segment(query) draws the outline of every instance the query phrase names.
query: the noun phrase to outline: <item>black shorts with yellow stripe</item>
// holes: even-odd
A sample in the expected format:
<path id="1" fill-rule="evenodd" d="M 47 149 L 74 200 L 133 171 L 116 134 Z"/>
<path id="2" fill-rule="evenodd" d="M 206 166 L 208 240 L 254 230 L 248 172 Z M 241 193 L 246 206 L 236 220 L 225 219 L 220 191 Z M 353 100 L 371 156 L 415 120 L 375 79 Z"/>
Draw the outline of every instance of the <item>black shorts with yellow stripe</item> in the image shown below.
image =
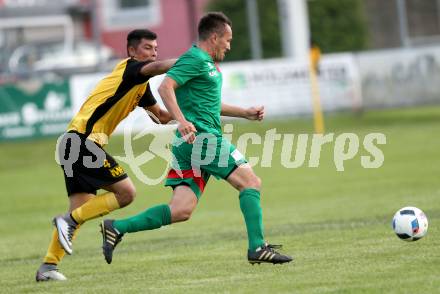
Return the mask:
<path id="1" fill-rule="evenodd" d="M 127 175 L 122 168 L 111 155 L 110 155 L 100 146 L 94 142 L 86 138 L 85 135 L 74 131 L 70 131 L 63 136 L 58 145 L 58 151 L 60 163 L 63 170 L 67 193 L 69 196 L 75 193 L 87 193 L 96 194 L 98 189 L 105 187 L 127 178 Z"/>

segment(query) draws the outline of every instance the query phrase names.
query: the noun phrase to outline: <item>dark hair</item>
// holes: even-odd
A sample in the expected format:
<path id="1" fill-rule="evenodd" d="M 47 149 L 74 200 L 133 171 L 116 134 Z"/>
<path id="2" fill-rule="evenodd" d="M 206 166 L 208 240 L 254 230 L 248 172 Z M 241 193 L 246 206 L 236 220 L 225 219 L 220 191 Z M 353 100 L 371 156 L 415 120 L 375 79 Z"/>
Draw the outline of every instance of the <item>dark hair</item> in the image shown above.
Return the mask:
<path id="1" fill-rule="evenodd" d="M 200 40 L 207 40 L 212 33 L 216 33 L 222 36 L 225 30 L 225 25 L 228 25 L 232 27 L 232 23 L 230 19 L 226 15 L 221 12 L 209 12 L 202 17 L 199 22 L 198 27 L 198 34 Z"/>
<path id="2" fill-rule="evenodd" d="M 138 46 L 142 39 L 152 40 L 156 40 L 157 38 L 157 34 L 149 30 L 145 29 L 136 29 L 132 31 L 127 35 L 127 55 L 129 55 L 128 52 L 128 48 L 130 47 L 134 47 L 136 48 Z"/>

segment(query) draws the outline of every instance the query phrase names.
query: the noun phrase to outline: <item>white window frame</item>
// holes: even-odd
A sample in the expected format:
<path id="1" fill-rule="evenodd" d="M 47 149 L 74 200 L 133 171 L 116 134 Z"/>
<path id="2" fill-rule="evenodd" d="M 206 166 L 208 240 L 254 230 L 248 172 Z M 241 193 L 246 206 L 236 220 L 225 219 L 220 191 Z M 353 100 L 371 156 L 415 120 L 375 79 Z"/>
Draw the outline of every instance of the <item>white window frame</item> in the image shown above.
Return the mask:
<path id="1" fill-rule="evenodd" d="M 107 30 L 115 30 L 126 29 L 136 27 L 148 27 L 155 26 L 161 23 L 162 20 L 160 0 L 150 0 L 149 5 L 142 8 L 131 8 L 119 9 L 119 0 L 100 0 L 100 4 L 102 13 L 102 25 Z"/>

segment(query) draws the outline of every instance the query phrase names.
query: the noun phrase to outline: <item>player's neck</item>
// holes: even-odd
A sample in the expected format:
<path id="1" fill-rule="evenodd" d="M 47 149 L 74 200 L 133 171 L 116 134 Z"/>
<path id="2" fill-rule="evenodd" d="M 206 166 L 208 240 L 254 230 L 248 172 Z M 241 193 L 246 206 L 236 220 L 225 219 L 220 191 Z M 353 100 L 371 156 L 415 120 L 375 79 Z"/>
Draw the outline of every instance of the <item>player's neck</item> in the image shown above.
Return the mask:
<path id="1" fill-rule="evenodd" d="M 214 51 L 210 45 L 205 41 L 198 41 L 197 43 L 197 47 L 203 50 L 208 53 L 211 57 L 213 60 L 215 56 L 215 55 Z"/>

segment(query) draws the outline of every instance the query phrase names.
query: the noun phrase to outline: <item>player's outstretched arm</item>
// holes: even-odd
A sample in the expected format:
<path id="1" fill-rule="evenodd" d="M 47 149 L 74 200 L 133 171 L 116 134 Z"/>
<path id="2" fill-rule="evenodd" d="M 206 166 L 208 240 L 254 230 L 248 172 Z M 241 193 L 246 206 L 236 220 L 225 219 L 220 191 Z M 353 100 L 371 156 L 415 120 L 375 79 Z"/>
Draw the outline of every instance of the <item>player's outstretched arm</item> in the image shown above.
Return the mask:
<path id="1" fill-rule="evenodd" d="M 177 103 L 177 100 L 175 94 L 175 90 L 178 86 L 177 82 L 170 78 L 171 77 L 166 76 L 159 87 L 158 92 L 161 97 L 164 104 L 172 118 L 177 121 L 179 125 L 178 130 L 181 134 L 185 141 L 191 144 L 194 142 L 196 129 L 192 123 L 186 120 L 180 108 Z"/>
<path id="2" fill-rule="evenodd" d="M 177 60 L 178 59 L 167 59 L 169 60 L 158 61 L 152 62 L 145 65 L 141 68 L 140 73 L 146 76 L 153 76 L 165 73 L 172 67 Z"/>
<path id="3" fill-rule="evenodd" d="M 152 120 L 156 123 L 158 123 L 157 119 L 160 123 L 165 124 L 172 120 L 172 118 L 168 111 L 167 111 L 163 109 L 156 103 L 156 104 L 144 108 L 148 113 Z"/>
<path id="4" fill-rule="evenodd" d="M 226 116 L 233 117 L 237 117 L 244 118 L 250 120 L 257 120 L 261 121 L 264 117 L 264 106 L 245 108 L 240 107 L 222 103 L 221 110 L 221 115 Z"/>

